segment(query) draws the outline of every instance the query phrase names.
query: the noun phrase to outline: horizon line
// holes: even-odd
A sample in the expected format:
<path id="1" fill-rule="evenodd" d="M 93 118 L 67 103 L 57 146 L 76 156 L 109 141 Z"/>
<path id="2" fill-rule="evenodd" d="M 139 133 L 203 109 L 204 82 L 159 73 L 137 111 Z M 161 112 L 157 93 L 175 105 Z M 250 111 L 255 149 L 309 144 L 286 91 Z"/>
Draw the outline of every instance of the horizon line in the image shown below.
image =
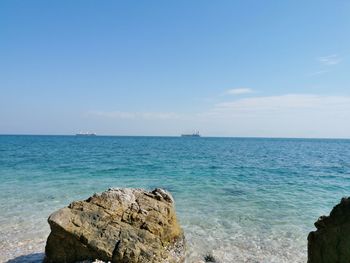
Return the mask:
<path id="1" fill-rule="evenodd" d="M 322 139 L 327 140 L 350 140 L 350 137 L 346 138 L 342 137 L 288 137 L 278 136 L 274 137 L 266 136 L 227 136 L 213 135 L 205 136 L 201 135 L 200 138 L 226 138 L 247 139 L 311 139 L 318 140 Z M 175 138 L 181 138 L 181 134 L 179 135 L 128 135 L 122 134 L 122 135 L 100 134 L 102 135 L 96 134 L 96 136 L 92 136 L 89 138 L 94 137 L 154 137 Z M 8 134 L 4 133 L 4 134 L 0 133 L 0 136 L 57 136 L 78 137 L 76 134 L 36 134 L 14 133 Z"/>

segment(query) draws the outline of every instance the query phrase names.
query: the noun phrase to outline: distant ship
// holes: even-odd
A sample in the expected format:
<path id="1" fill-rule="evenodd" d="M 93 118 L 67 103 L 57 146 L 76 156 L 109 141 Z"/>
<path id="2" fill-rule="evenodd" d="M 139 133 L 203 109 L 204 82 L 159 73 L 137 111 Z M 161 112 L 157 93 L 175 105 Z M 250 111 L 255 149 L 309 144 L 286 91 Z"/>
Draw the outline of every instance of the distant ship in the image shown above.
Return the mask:
<path id="1" fill-rule="evenodd" d="M 199 133 L 199 131 L 196 132 L 191 134 L 182 134 L 181 137 L 201 137 Z"/>
<path id="2" fill-rule="evenodd" d="M 96 136 L 96 133 L 86 132 L 80 132 L 75 135 L 77 136 Z"/>

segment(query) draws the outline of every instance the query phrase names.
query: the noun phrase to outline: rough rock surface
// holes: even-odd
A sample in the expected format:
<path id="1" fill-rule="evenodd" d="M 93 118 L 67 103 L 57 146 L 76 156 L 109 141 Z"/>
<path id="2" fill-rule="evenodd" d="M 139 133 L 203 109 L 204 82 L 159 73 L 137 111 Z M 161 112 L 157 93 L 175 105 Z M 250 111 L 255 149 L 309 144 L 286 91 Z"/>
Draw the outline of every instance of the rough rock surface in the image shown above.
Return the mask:
<path id="1" fill-rule="evenodd" d="M 311 232 L 308 237 L 308 263 L 350 263 L 350 198 L 343 198 L 340 203 L 334 207 L 329 216 L 321 216 L 315 224 L 317 231 Z"/>
<path id="2" fill-rule="evenodd" d="M 161 189 L 156 189 L 151 192 L 140 189 L 127 189 L 110 189 L 100 194 L 96 194 L 84 201 L 75 201 L 68 206 L 53 213 L 48 220 L 51 228 L 51 232 L 47 240 L 45 251 L 46 255 L 45 262 L 56 263 L 66 263 L 96 259 L 113 262 L 170 262 L 184 262 L 184 236 L 176 218 L 173 198 L 169 193 Z"/>

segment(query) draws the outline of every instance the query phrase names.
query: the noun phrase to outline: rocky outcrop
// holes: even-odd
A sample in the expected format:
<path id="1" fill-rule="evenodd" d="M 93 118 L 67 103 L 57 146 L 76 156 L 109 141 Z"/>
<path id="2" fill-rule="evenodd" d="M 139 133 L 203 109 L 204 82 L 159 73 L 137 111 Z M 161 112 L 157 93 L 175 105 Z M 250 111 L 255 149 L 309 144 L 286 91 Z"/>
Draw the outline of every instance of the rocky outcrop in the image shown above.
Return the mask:
<path id="1" fill-rule="evenodd" d="M 315 224 L 317 231 L 311 232 L 308 237 L 308 263 L 350 263 L 350 198 L 343 198 L 340 203 L 334 207 L 329 216 L 321 216 Z"/>
<path id="2" fill-rule="evenodd" d="M 169 193 L 161 189 L 156 189 L 151 192 L 140 189 L 110 189 L 100 194 L 96 194 L 84 201 L 76 201 L 50 215 L 48 221 L 50 225 L 51 232 L 47 240 L 45 251 L 46 255 L 46 262 L 53 263 L 67 263 L 86 260 L 93 260 L 98 259 L 103 261 L 120 262 L 143 262 L 147 263 L 156 262 L 184 262 L 184 236 L 176 218 L 173 198 Z"/>

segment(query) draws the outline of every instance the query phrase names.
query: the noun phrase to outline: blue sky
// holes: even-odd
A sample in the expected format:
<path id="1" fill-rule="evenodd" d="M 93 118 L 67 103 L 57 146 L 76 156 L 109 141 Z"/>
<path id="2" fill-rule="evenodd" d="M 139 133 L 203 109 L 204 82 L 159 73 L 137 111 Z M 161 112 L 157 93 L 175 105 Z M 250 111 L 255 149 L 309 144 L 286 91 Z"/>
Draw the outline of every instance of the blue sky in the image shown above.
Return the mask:
<path id="1" fill-rule="evenodd" d="M 0 134 L 73 134 L 81 130 L 113 135 L 174 135 L 199 129 L 203 135 L 214 136 L 311 137 L 350 137 L 350 1 L 341 0 L 321 1 L 120 1 L 3 1 L 0 6 Z"/>

